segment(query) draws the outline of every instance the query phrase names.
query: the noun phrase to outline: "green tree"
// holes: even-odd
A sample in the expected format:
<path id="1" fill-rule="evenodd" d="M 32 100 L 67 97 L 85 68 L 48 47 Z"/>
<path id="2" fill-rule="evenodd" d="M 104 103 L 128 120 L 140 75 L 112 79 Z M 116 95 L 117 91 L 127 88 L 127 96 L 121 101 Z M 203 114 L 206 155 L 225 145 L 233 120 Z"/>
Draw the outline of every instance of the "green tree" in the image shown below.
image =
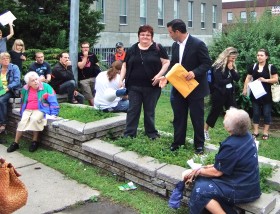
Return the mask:
<path id="1" fill-rule="evenodd" d="M 214 38 L 213 43 L 209 47 L 209 53 L 214 61 L 218 56 L 225 48 L 230 46 L 238 48 L 239 55 L 236 62 L 237 66 L 237 69 L 241 75 L 236 92 L 237 101 L 240 107 L 249 111 L 250 111 L 251 103 L 248 99 L 241 94 L 243 89 L 243 84 L 247 74 L 247 67 L 253 65 L 256 60 L 256 56 L 257 52 L 260 48 L 264 48 L 268 50 L 270 54 L 269 63 L 275 65 L 278 69 L 278 74 L 280 69 L 280 60 L 279 62 L 280 54 L 280 16 L 272 16 L 268 13 L 265 13 L 257 22 L 253 19 L 249 19 L 247 23 L 239 22 L 230 26 L 218 37 Z M 275 115 L 280 115 L 280 103 L 273 103 L 273 110 Z"/>
<path id="2" fill-rule="evenodd" d="M 42 49 L 54 47 L 58 44 L 62 44 L 61 42 L 62 36 L 65 36 L 65 43 L 67 49 L 69 39 L 70 17 L 70 0 L 28 0 L 20 0 L 16 1 L 6 0 L 0 0 L 0 8 L 11 11 L 17 18 L 14 23 L 15 25 L 15 34 L 14 38 L 22 38 L 28 48 L 37 48 Z M 103 25 L 98 22 L 101 16 L 100 12 L 92 10 L 90 6 L 94 1 L 92 0 L 80 0 L 79 37 L 80 41 L 88 40 L 92 44 L 96 43 L 97 39 L 99 38 L 98 34 L 104 29 Z M 8 29 L 5 26 L 4 30 L 5 34 Z M 62 32 L 65 31 L 65 34 Z"/>

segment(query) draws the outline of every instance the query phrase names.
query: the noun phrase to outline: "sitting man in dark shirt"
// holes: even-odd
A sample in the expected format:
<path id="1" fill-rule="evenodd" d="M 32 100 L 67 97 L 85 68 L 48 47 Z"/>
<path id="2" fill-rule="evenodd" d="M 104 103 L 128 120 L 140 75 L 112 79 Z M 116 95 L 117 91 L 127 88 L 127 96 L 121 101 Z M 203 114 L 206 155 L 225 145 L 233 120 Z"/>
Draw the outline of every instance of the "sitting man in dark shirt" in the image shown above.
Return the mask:
<path id="1" fill-rule="evenodd" d="M 45 61 L 44 60 L 44 56 L 43 52 L 36 52 L 35 55 L 35 59 L 36 61 L 31 64 L 29 68 L 29 71 L 34 71 L 39 75 L 41 83 L 42 82 L 44 82 L 49 83 L 51 80 L 51 67 L 49 63 Z"/>
<path id="2" fill-rule="evenodd" d="M 62 94 L 67 93 L 68 95 L 68 102 L 75 104 L 79 103 L 82 104 L 84 103 L 84 96 L 77 91 L 76 88 L 76 84 L 72 70 L 72 67 L 71 62 L 69 59 L 69 55 L 67 52 L 63 52 L 59 54 L 59 61 L 54 67 L 52 71 L 52 79 L 50 84 L 53 88 L 57 94 Z"/>

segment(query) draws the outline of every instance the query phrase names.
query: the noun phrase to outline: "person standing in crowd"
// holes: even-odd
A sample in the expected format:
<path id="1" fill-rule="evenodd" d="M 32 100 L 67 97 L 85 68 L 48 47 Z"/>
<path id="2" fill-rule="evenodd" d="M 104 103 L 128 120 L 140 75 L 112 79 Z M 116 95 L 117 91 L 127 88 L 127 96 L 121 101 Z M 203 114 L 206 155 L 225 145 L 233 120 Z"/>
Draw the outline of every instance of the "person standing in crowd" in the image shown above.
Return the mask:
<path id="1" fill-rule="evenodd" d="M 43 52 L 36 52 L 35 55 L 35 62 L 32 63 L 29 68 L 29 71 L 34 71 L 39 75 L 41 83 L 42 82 L 44 82 L 49 83 L 51 80 L 51 67 L 49 63 L 45 61 L 44 60 L 44 56 Z"/>
<path id="2" fill-rule="evenodd" d="M 263 140 L 267 140 L 269 137 L 269 128 L 271 123 L 272 99 L 271 89 L 271 85 L 278 82 L 278 75 L 276 67 L 273 65 L 268 64 L 269 52 L 265 49 L 259 49 L 257 53 L 257 59 L 258 63 L 249 67 L 247 71 L 247 76 L 244 83 L 243 94 L 245 96 L 247 96 L 248 84 L 251 80 L 260 80 L 263 87 L 266 92 L 266 94 L 257 99 L 256 99 L 252 93 L 250 95 L 250 100 L 252 101 L 253 115 L 253 135 L 256 139 L 259 135 L 259 128 L 260 118 L 263 113 L 264 119 L 264 126 L 262 138 Z"/>
<path id="3" fill-rule="evenodd" d="M 240 80 L 240 76 L 236 69 L 235 61 L 237 57 L 238 53 L 236 49 L 232 47 L 228 47 L 222 52 L 212 66 L 213 77 L 213 91 L 211 95 L 211 108 L 204 126 L 204 132 L 205 140 L 210 140 L 209 131 L 208 133 L 209 127 L 213 128 L 216 122 L 224 107 L 228 110 L 231 106 L 236 108 L 234 80 L 236 82 Z"/>
<path id="4" fill-rule="evenodd" d="M 13 44 L 12 49 L 9 53 L 11 57 L 11 62 L 19 67 L 20 71 L 23 72 L 22 67 L 23 60 L 24 61 L 26 61 L 27 57 L 26 59 L 25 47 L 24 42 L 20 39 L 16 39 Z"/>
<path id="5" fill-rule="evenodd" d="M 170 65 L 171 67 L 177 63 L 180 63 L 188 72 L 185 78 L 188 80 L 194 79 L 200 84 L 185 98 L 177 91 L 175 87 L 172 87 L 170 98 L 174 116 L 173 124 L 174 128 L 174 140 L 170 147 L 171 152 L 172 151 L 178 150 L 181 146 L 185 144 L 188 116 L 188 112 L 189 110 L 194 132 L 194 145 L 196 154 L 203 154 L 204 152 L 204 97 L 209 94 L 209 88 L 206 75 L 208 70 L 211 68 L 211 60 L 208 53 L 208 50 L 204 42 L 194 37 L 187 32 L 186 24 L 181 19 L 175 19 L 167 23 L 167 27 L 170 37 L 175 41 L 172 46 L 172 57 Z M 167 82 L 166 78 L 160 78 L 160 86 L 164 87 Z"/>
<path id="6" fill-rule="evenodd" d="M 77 91 L 76 88 L 76 84 L 72 70 L 72 65 L 70 60 L 69 59 L 69 55 L 67 52 L 63 52 L 59 54 L 59 61 L 54 67 L 51 74 L 52 78 L 50 83 L 53 88 L 57 94 L 62 94 L 67 93 L 68 95 L 68 102 L 73 104 L 77 104 L 78 103 L 83 104 L 84 102 L 84 96 Z"/>
<path id="7" fill-rule="evenodd" d="M 123 63 L 126 53 L 124 49 L 124 46 L 122 42 L 117 42 L 115 48 L 116 46 L 116 50 L 115 53 L 113 53 L 109 56 L 108 61 L 109 66 L 111 66 L 114 61 L 122 61 Z"/>
<path id="8" fill-rule="evenodd" d="M 190 197 L 189 204 L 189 208 L 190 214 L 206 213 L 205 208 L 209 213 L 230 214 L 235 214 L 234 205 L 237 204 L 252 202 L 259 198 L 261 194 L 257 147 L 253 138 L 249 131 L 251 125 L 251 121 L 248 113 L 243 110 L 234 108 L 230 108 L 226 113 L 223 123 L 225 130 L 230 134 L 220 145 L 219 151 L 215 157 L 215 161 L 213 165 L 203 166 L 201 168 L 194 170 L 189 174 L 184 176 L 184 180 L 188 180 L 194 173 L 197 177 L 195 181 Z"/>
<path id="9" fill-rule="evenodd" d="M 85 42 L 81 43 L 81 51 L 78 55 L 78 79 L 82 93 L 91 106 L 94 106 L 94 97 L 95 79 L 98 74 L 99 74 L 100 70 L 100 68 L 98 62 L 97 56 L 89 51 L 90 47 L 90 46 L 89 42 Z"/>
<path id="10" fill-rule="evenodd" d="M 155 108 L 161 93 L 161 90 L 158 85 L 160 77 L 165 74 L 170 63 L 166 50 L 161 45 L 156 43 L 153 41 L 154 31 L 152 27 L 148 25 L 144 25 L 138 28 L 138 42 L 128 49 L 121 69 L 120 86 L 123 86 L 123 81 L 125 78 L 125 86 L 128 90 L 129 106 L 127 113 L 126 124 L 126 128 L 124 133 L 124 137 L 136 137 L 137 133 L 137 129 L 141 112 L 142 106 L 144 111 L 144 120 L 145 134 L 151 139 L 155 139 L 159 137 L 158 132 L 155 127 Z"/>
<path id="11" fill-rule="evenodd" d="M 120 61 L 115 61 L 114 63 L 113 61 L 111 68 L 107 71 L 100 72 L 96 78 L 96 82 L 95 87 L 96 92 L 94 104 L 94 108 L 97 109 L 110 112 L 127 112 L 128 106 L 129 106 L 129 102 L 126 96 L 121 97 L 117 97 L 116 95 L 116 91 L 117 91 L 119 87 L 120 71 L 122 66 L 122 62 Z M 106 99 L 106 93 L 109 89 L 113 89 L 110 91 L 114 92 L 114 96 L 112 96 L 112 100 L 110 100 Z"/>
<path id="12" fill-rule="evenodd" d="M 1 61 L 0 72 L 1 76 L 2 88 L 3 88 L 0 96 L 0 133 L 5 132 L 7 121 L 7 108 L 8 102 L 11 97 L 13 97 L 13 90 L 21 88 L 20 87 L 20 80 L 21 74 L 19 69 L 17 65 L 14 65 L 9 62 L 11 61 L 10 54 L 7 52 L 2 52 L 0 55 L 0 63 Z"/>
<path id="13" fill-rule="evenodd" d="M 47 124 L 46 115 L 52 116 L 54 118 L 58 115 L 59 111 L 59 107 L 55 93 L 51 86 L 46 83 L 40 81 L 39 75 L 36 72 L 32 71 L 26 74 L 24 78 L 26 85 L 22 89 L 21 108 L 20 112 L 21 116 L 21 119 L 18 125 L 14 142 L 7 148 L 7 152 L 13 152 L 19 149 L 19 141 L 24 131 L 33 131 L 33 136 L 29 151 L 32 152 L 36 151 L 39 145 L 39 134 L 44 128 Z"/>
<path id="14" fill-rule="evenodd" d="M 10 30 L 9 35 L 8 35 L 5 37 L 3 37 L 1 29 L 0 32 L 0 53 L 5 52 L 7 52 L 7 47 L 6 43 L 14 34 L 13 23 L 9 23 L 9 26 Z"/>

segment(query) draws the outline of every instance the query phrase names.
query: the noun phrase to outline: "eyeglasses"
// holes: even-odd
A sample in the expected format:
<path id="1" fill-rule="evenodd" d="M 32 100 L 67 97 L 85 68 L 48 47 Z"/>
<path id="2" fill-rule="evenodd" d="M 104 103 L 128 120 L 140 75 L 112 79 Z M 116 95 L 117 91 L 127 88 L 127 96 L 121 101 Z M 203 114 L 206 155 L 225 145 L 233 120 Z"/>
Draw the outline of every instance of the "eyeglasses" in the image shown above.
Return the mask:
<path id="1" fill-rule="evenodd" d="M 147 36 L 145 37 L 151 37 L 153 35 L 149 34 L 139 34 L 139 36 L 143 37 Z"/>
<path id="2" fill-rule="evenodd" d="M 81 47 L 84 48 L 90 48 L 88 47 Z"/>

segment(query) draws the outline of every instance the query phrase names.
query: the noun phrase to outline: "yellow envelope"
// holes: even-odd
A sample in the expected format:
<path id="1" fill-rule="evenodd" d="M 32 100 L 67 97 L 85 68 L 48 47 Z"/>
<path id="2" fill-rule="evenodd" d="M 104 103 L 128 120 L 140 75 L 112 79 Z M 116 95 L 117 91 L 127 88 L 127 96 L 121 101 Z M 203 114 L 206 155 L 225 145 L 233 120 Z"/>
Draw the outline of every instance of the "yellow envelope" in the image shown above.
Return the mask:
<path id="1" fill-rule="evenodd" d="M 167 80 L 182 94 L 182 96 L 186 98 L 198 85 L 199 83 L 194 79 L 188 80 L 187 81 L 185 77 L 188 72 L 181 64 L 177 63 L 176 63 L 166 75 Z"/>

